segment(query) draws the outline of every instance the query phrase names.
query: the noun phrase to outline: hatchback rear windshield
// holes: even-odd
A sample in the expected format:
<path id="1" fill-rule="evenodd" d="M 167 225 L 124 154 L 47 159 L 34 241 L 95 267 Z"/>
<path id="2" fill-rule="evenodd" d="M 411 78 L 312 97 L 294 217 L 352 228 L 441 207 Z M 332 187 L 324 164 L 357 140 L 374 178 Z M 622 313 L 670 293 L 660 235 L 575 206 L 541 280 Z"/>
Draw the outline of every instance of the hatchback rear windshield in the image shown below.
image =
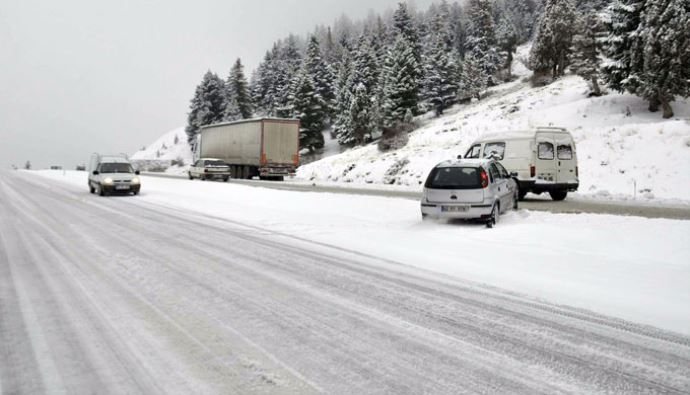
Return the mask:
<path id="1" fill-rule="evenodd" d="M 134 172 L 130 164 L 126 163 L 102 163 L 99 167 L 99 172 L 107 174 L 112 173 L 132 173 Z"/>
<path id="2" fill-rule="evenodd" d="M 206 166 L 216 167 L 223 166 L 227 166 L 226 163 L 225 163 L 221 161 L 208 161 L 208 160 L 205 162 Z"/>
<path id="3" fill-rule="evenodd" d="M 468 189 L 481 188 L 480 172 L 478 168 L 474 167 L 444 167 L 433 169 L 428 178 L 425 185 L 426 188 L 439 189 Z"/>

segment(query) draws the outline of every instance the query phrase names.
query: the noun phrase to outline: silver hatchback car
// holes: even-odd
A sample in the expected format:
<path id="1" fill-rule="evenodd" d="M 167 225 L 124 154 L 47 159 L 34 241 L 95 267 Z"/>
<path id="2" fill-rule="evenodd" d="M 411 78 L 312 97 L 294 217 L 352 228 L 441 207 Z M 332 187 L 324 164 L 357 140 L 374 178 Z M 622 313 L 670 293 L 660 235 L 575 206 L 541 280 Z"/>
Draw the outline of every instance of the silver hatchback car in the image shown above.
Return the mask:
<path id="1" fill-rule="evenodd" d="M 432 169 L 426 181 L 421 204 L 421 211 L 423 219 L 431 218 L 442 219 L 477 219 L 485 221 L 488 227 L 492 227 L 498 222 L 500 215 L 508 210 L 518 208 L 518 187 L 513 175 L 509 174 L 501 164 L 492 159 L 459 159 L 455 161 L 447 161 L 439 164 Z"/>

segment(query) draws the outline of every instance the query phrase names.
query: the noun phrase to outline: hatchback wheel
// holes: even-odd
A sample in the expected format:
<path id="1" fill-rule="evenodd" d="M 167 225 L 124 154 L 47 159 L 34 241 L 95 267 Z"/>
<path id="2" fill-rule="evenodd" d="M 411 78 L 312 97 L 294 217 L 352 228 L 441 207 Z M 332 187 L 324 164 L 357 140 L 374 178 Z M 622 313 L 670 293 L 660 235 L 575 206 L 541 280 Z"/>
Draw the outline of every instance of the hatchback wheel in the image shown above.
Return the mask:
<path id="1" fill-rule="evenodd" d="M 513 197 L 513 210 L 518 210 L 519 202 L 519 192 L 516 192 Z"/>
<path id="2" fill-rule="evenodd" d="M 488 219 L 486 224 L 487 228 L 492 228 L 498 223 L 500 215 L 500 207 L 497 202 L 492 206 L 492 210 L 489 219 Z"/>
<path id="3" fill-rule="evenodd" d="M 193 180 L 193 178 L 191 174 L 191 172 L 189 172 L 188 175 L 189 180 Z"/>

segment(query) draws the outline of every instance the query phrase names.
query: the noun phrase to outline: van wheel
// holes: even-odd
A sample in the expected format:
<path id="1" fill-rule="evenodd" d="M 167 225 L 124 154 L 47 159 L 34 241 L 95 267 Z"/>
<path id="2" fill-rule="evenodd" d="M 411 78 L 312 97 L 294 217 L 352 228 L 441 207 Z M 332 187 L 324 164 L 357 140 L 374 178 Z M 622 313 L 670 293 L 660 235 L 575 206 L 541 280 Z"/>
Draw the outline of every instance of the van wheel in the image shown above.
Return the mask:
<path id="1" fill-rule="evenodd" d="M 518 199 L 519 201 L 523 201 L 527 193 L 527 191 L 519 188 L 518 191 Z"/>
<path id="2" fill-rule="evenodd" d="M 563 190 L 560 190 L 556 191 L 550 191 L 549 193 L 551 197 L 554 201 L 562 201 L 566 199 L 567 195 L 568 192 Z"/>
<path id="3" fill-rule="evenodd" d="M 495 203 L 492 209 L 489 219 L 488 219 L 486 224 L 487 228 L 492 228 L 498 223 L 500 215 L 500 207 L 498 203 Z"/>

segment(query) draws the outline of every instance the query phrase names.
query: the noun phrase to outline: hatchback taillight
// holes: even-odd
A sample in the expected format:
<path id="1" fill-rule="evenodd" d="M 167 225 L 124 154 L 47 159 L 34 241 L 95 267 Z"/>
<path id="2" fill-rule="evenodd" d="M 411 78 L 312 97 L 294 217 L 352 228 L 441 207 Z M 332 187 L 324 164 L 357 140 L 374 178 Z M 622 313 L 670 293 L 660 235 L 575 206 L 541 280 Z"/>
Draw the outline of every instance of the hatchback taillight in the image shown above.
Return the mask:
<path id="1" fill-rule="evenodd" d="M 536 167 L 535 165 L 531 165 L 530 168 L 530 177 L 532 177 L 532 178 L 536 176 Z"/>
<path id="2" fill-rule="evenodd" d="M 488 175 L 484 169 L 482 169 L 480 173 L 481 182 L 482 188 L 487 188 L 489 183 Z"/>

